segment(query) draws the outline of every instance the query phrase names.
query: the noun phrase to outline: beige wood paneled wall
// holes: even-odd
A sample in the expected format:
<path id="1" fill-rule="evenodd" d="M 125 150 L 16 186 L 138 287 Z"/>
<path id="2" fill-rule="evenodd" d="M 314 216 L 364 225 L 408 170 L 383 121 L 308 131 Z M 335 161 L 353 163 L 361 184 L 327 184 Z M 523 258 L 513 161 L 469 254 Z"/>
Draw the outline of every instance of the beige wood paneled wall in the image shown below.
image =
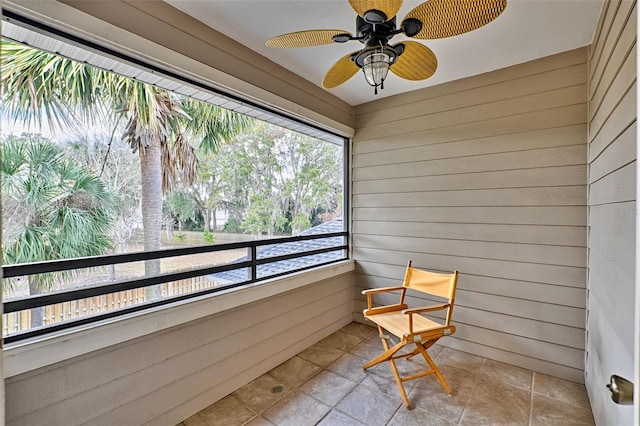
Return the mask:
<path id="1" fill-rule="evenodd" d="M 144 425 L 175 425 L 288 359 L 353 320 L 353 274 L 348 273 L 239 308 L 221 313 L 141 338 L 6 379 L 6 425 Z"/>
<path id="2" fill-rule="evenodd" d="M 634 378 L 634 346 L 635 342 L 634 317 L 636 258 L 636 172 L 637 116 L 636 105 L 637 63 L 636 42 L 637 38 L 636 1 L 605 1 L 593 43 L 589 49 L 589 147 L 588 151 L 589 171 L 589 294 L 588 303 L 586 383 L 596 423 L 614 425 L 633 424 L 632 407 L 613 404 L 606 386 L 611 374 L 618 374 L 630 380 Z"/>
<path id="3" fill-rule="evenodd" d="M 407 261 L 412 258 L 414 266 L 440 271 L 459 270 L 461 275 L 453 320 L 459 327 L 454 337 L 441 340 L 443 345 L 579 382 L 584 381 L 585 320 L 587 247 L 586 235 L 587 127 L 587 48 L 583 48 L 474 77 L 358 106 L 356 110 L 356 134 L 352 142 L 353 180 L 352 206 L 353 256 L 356 261 L 356 315 L 361 321 L 365 300 L 358 294 L 362 289 L 399 284 Z M 420 305 L 430 302 L 413 298 L 410 303 Z"/>

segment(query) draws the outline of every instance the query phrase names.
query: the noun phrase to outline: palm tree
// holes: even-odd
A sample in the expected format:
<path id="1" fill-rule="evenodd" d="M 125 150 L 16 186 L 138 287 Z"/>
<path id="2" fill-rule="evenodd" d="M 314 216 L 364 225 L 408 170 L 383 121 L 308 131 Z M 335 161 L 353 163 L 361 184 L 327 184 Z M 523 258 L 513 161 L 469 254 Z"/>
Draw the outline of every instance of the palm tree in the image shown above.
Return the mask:
<path id="1" fill-rule="evenodd" d="M 160 249 L 163 194 L 172 191 L 178 184 L 189 185 L 196 179 L 198 162 L 195 149 L 187 140 L 192 139 L 199 140 L 196 146 L 205 153 L 215 152 L 220 144 L 229 140 L 232 136 L 248 127 L 252 121 L 248 117 L 211 105 L 177 95 L 172 92 L 10 41 L 2 40 L 1 67 L 2 106 L 5 114 L 15 121 L 40 124 L 46 119 L 50 126 L 64 127 L 82 121 L 91 123 L 109 118 L 113 123 L 125 122 L 123 138 L 139 156 L 142 182 L 141 206 L 144 232 L 144 247 L 145 251 Z M 160 262 L 148 261 L 144 266 L 147 275 L 160 273 Z"/>
<path id="2" fill-rule="evenodd" d="M 110 213 L 111 195 L 97 176 L 74 161 L 64 156 L 63 150 L 50 141 L 40 136 L 26 134 L 19 137 L 10 135 L 2 144 L 2 161 L 1 165 L 3 229 L 3 262 L 10 264 L 105 254 L 111 247 L 110 230 L 113 218 Z M 56 278 L 50 274 L 29 276 L 29 295 L 52 289 Z M 32 309 L 31 326 L 35 327 L 43 324 L 43 308 Z"/>

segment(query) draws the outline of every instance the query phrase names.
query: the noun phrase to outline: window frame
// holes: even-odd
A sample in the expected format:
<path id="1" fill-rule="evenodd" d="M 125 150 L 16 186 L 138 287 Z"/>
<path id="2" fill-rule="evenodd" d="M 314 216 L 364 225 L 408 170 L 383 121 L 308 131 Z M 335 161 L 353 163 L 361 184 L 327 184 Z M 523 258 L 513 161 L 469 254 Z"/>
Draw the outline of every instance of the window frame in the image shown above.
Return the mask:
<path id="1" fill-rule="evenodd" d="M 3 338 L 5 344 L 15 345 L 24 342 L 31 342 L 71 330 L 77 331 L 102 322 L 167 306 L 238 289 L 249 288 L 255 284 L 285 277 L 309 270 L 349 261 L 350 253 L 348 212 L 350 195 L 349 168 L 349 150 L 350 140 L 344 136 L 311 122 L 258 103 L 230 92 L 224 91 L 175 71 L 164 68 L 39 22 L 3 8 L 2 13 L 3 20 L 58 39 L 68 40 L 70 44 L 112 57 L 157 76 L 179 81 L 203 91 L 229 100 L 240 105 L 235 111 L 247 113 L 247 108 L 283 121 L 272 123 L 280 125 L 288 122 L 291 130 L 298 131 L 296 125 L 309 129 L 306 134 L 317 138 L 318 133 L 328 135 L 324 140 L 334 144 L 339 139 L 343 150 L 343 232 L 300 236 L 175 249 L 81 258 L 2 266 L 1 270 L 3 278 L 138 261 L 241 248 L 250 250 L 249 260 L 207 268 L 200 268 L 182 272 L 174 272 L 91 287 L 53 292 L 3 302 L 3 314 L 94 296 L 169 282 L 175 280 L 215 273 L 234 269 L 251 268 L 251 276 L 248 280 L 120 309 L 38 328 L 21 333 L 15 333 Z M 342 236 L 344 243 L 339 246 L 289 254 L 272 258 L 260 259 L 257 255 L 257 246 L 316 239 Z M 257 277 L 256 270 L 258 265 L 338 250 L 342 250 L 344 256 L 340 259 L 300 268 L 261 278 Z"/>

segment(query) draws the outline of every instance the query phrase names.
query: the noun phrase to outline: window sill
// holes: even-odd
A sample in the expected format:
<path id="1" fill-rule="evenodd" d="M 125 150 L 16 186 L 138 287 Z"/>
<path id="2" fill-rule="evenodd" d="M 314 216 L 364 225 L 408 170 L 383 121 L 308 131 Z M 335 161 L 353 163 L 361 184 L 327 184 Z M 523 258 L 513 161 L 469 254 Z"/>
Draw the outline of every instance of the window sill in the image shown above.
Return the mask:
<path id="1" fill-rule="evenodd" d="M 354 270 L 354 263 L 351 259 L 341 262 L 269 280 L 239 288 L 199 297 L 79 327 L 28 340 L 18 342 L 4 347 L 3 351 L 4 377 L 8 378 L 91 352 L 105 348 L 231 309 L 319 282 Z"/>

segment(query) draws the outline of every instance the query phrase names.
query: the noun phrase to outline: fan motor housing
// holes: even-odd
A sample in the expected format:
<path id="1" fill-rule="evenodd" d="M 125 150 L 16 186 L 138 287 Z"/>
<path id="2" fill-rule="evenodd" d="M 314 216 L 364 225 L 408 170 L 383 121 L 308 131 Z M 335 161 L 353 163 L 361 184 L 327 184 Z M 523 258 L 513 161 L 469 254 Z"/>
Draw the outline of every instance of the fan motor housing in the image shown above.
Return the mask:
<path id="1" fill-rule="evenodd" d="M 368 44 L 368 39 L 373 35 L 385 37 L 387 40 L 393 36 L 396 29 L 396 19 L 395 17 L 383 23 L 377 24 L 373 24 L 366 21 L 361 17 L 357 15 L 356 20 L 356 33 L 357 37 L 362 43 Z"/>
<path id="2" fill-rule="evenodd" d="M 374 24 L 381 24 L 387 21 L 387 15 L 383 12 L 379 10 L 375 9 L 372 9 L 367 11 L 363 14 L 363 18 L 366 22 Z"/>

